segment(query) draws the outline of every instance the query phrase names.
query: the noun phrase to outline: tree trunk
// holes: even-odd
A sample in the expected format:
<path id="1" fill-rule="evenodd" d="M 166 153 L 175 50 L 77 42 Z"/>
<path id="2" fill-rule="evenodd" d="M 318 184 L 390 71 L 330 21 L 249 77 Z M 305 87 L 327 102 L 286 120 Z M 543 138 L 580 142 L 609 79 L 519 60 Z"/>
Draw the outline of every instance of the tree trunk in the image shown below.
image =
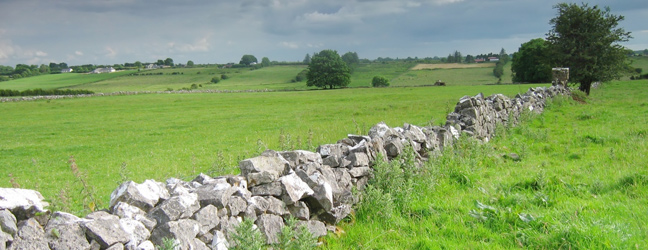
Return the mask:
<path id="1" fill-rule="evenodd" d="M 579 90 L 585 92 L 587 95 L 588 96 L 590 95 L 590 91 L 592 82 L 590 81 L 584 81 L 580 83 Z"/>

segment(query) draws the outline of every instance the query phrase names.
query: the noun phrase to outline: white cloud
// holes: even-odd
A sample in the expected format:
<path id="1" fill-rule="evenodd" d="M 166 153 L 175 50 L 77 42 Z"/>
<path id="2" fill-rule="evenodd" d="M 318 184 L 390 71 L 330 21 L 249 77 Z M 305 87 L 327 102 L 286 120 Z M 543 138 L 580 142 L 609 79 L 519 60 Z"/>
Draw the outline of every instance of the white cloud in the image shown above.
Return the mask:
<path id="1" fill-rule="evenodd" d="M 298 49 L 299 47 L 299 45 L 295 42 L 287 42 L 285 41 L 280 43 L 280 46 L 291 49 Z"/>
<path id="2" fill-rule="evenodd" d="M 106 53 L 103 55 L 105 56 L 112 59 L 113 57 L 114 59 L 117 55 L 117 54 L 116 50 L 108 46 L 107 46 L 105 50 L 106 50 Z"/>
<path id="3" fill-rule="evenodd" d="M 211 45 L 208 39 L 208 37 L 203 37 L 203 38 L 196 40 L 194 43 L 190 44 L 185 43 L 183 44 L 177 44 L 173 42 L 168 43 L 168 47 L 170 51 L 191 52 L 206 52 L 210 50 Z"/>
<path id="4" fill-rule="evenodd" d="M 75 55 L 79 56 L 83 56 L 83 52 L 79 51 L 75 51 Z"/>

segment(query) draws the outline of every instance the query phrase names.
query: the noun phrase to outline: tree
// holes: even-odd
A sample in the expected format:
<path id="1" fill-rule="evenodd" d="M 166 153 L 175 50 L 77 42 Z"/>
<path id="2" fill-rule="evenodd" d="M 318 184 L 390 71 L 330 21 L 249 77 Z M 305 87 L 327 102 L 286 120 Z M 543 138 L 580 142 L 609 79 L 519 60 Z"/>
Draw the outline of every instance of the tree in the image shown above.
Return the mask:
<path id="1" fill-rule="evenodd" d="M 350 70 L 350 73 L 354 73 L 353 72 L 360 62 L 358 55 L 356 52 L 348 52 L 343 55 L 342 56 L 342 60 L 346 63 Z"/>
<path id="2" fill-rule="evenodd" d="M 159 59 L 158 61 L 157 59 L 156 65 L 157 65 L 161 66 L 165 64 L 164 60 Z"/>
<path id="3" fill-rule="evenodd" d="M 471 55 L 466 55 L 466 57 L 464 63 L 473 63 L 475 62 L 475 58 Z"/>
<path id="4" fill-rule="evenodd" d="M 271 63 L 268 57 L 263 57 L 262 60 L 261 64 L 265 67 L 270 66 L 271 64 Z"/>
<path id="5" fill-rule="evenodd" d="M 252 55 L 243 55 L 239 63 L 240 64 L 245 65 L 249 65 L 253 63 L 257 63 L 258 61 L 256 57 Z"/>
<path id="6" fill-rule="evenodd" d="M 311 60 L 311 56 L 307 53 L 303 61 L 304 64 L 310 64 Z"/>
<path id="7" fill-rule="evenodd" d="M 611 14 L 608 6 L 601 10 L 597 5 L 590 7 L 586 2 L 580 5 L 574 4 L 561 3 L 553 7 L 558 10 L 558 15 L 550 20 L 552 27 L 547 36 L 555 66 L 570 67 L 570 81 L 579 83 L 579 89 L 589 95 L 592 83 L 599 81 L 609 81 L 620 77 L 627 68 L 628 63 L 624 48 L 617 43 L 628 41 L 631 37 L 629 32 L 617 27 L 624 17 Z"/>
<path id="8" fill-rule="evenodd" d="M 385 78 L 387 77 L 379 76 L 375 76 L 372 80 L 372 86 L 375 87 L 386 87 L 390 85 L 389 79 Z"/>
<path id="9" fill-rule="evenodd" d="M 142 63 L 140 61 L 136 61 L 134 64 L 134 66 L 138 69 L 142 68 Z"/>
<path id="10" fill-rule="evenodd" d="M 192 60 L 188 60 L 187 64 L 185 65 L 188 67 L 193 67 L 195 65 L 193 61 Z"/>
<path id="11" fill-rule="evenodd" d="M 537 38 L 529 41 L 530 42 L 523 43 L 517 52 L 513 54 L 511 69 L 513 73 L 513 82 L 519 82 L 542 83 L 550 82 L 552 77 L 549 56 L 549 46 L 548 42 L 541 38 Z"/>
<path id="12" fill-rule="evenodd" d="M 499 62 L 500 62 L 505 65 L 507 63 L 510 61 L 510 57 L 509 56 L 506 52 L 504 48 L 502 48 L 499 54 Z"/>
<path id="13" fill-rule="evenodd" d="M 462 54 L 458 51 L 455 51 L 454 54 L 454 62 L 459 63 L 461 63 L 463 58 Z"/>
<path id="14" fill-rule="evenodd" d="M 350 70 L 346 63 L 342 59 L 336 51 L 332 50 L 322 50 L 321 52 L 314 54 L 308 67 L 307 80 L 307 86 L 314 86 L 322 88 L 326 88 L 327 86 L 331 89 L 335 87 L 346 87 L 350 82 Z"/>
<path id="15" fill-rule="evenodd" d="M 169 58 L 166 58 L 164 61 L 164 65 L 169 66 L 173 66 L 174 64 L 173 59 Z"/>

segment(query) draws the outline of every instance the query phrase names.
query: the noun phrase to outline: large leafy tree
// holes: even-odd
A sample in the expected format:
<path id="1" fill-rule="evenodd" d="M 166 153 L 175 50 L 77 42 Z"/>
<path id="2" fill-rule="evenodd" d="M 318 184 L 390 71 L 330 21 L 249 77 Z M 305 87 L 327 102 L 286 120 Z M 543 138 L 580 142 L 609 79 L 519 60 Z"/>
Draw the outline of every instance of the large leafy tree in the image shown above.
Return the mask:
<path id="1" fill-rule="evenodd" d="M 550 45 L 555 66 L 570 67 L 570 81 L 579 83 L 579 89 L 589 95 L 592 82 L 607 81 L 620 77 L 628 65 L 625 48 L 618 43 L 627 41 L 631 38 L 630 33 L 618 27 L 620 21 L 624 20 L 624 17 L 611 14 L 608 6 L 602 9 L 597 6 L 590 7 L 587 3 L 577 4 L 561 3 L 553 7 L 558 10 L 558 15 L 550 21 L 552 28 L 547 35 L 547 40 Z"/>
<path id="2" fill-rule="evenodd" d="M 307 86 L 314 86 L 322 88 L 326 88 L 327 86 L 331 89 L 335 87 L 345 87 L 349 85 L 350 81 L 350 69 L 337 52 L 333 50 L 322 50 L 322 51 L 313 55 L 311 59 L 311 62 L 308 67 L 307 80 Z"/>
<path id="3" fill-rule="evenodd" d="M 258 62 L 257 58 L 253 55 L 243 55 L 239 63 L 240 64 L 246 65 L 250 65 L 252 63 L 256 63 Z"/>
<path id="4" fill-rule="evenodd" d="M 522 44 L 518 51 L 513 55 L 511 69 L 513 72 L 513 81 L 516 82 L 545 83 L 551 81 L 551 67 L 549 61 L 549 46 L 548 42 L 541 38 L 536 38 Z"/>

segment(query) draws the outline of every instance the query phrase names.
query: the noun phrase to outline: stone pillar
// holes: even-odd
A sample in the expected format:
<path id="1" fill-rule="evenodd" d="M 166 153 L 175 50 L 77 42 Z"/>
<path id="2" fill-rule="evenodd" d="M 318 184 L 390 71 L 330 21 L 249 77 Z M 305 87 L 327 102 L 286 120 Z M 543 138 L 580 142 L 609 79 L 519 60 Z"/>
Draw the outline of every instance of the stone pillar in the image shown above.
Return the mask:
<path id="1" fill-rule="evenodd" d="M 569 79 L 569 68 L 552 68 L 552 76 L 553 78 L 552 85 L 557 86 L 555 85 L 560 85 L 564 87 L 567 87 L 567 83 Z"/>

